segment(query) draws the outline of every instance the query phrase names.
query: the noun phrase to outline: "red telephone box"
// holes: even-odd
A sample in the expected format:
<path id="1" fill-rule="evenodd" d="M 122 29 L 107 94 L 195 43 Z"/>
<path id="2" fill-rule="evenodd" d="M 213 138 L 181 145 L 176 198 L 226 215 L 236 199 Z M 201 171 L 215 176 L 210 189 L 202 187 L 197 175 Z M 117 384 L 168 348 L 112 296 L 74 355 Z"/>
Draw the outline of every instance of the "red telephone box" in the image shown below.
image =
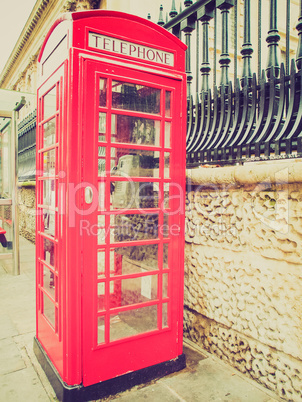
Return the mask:
<path id="1" fill-rule="evenodd" d="M 184 71 L 186 46 L 169 32 L 147 20 L 119 12 L 98 10 L 65 14 L 53 25 L 44 42 L 39 57 L 38 109 L 37 114 L 37 176 L 36 181 L 37 227 L 36 231 L 37 327 L 34 349 L 60 399 L 73 401 L 101 397 L 155 377 L 183 368 L 185 364 L 182 347 L 185 181 L 186 77 Z"/>

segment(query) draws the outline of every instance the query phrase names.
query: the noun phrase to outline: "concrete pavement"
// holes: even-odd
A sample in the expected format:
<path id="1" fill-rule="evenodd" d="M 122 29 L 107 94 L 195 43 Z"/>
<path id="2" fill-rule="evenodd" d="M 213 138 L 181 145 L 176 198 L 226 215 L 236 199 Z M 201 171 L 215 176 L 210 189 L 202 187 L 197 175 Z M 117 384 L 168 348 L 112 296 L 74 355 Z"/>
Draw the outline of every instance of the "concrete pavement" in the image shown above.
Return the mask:
<path id="1" fill-rule="evenodd" d="M 35 248 L 33 244 L 20 237 L 21 274 L 13 277 L 11 260 L 0 260 L 0 300 L 1 304 L 0 321 L 0 402 L 41 402 L 56 401 L 55 393 L 40 366 L 33 352 L 33 339 L 35 332 Z M 184 350 L 187 360 L 187 367 L 179 372 L 157 380 L 133 388 L 120 394 L 103 399 L 103 401 L 132 402 L 160 401 L 165 402 L 206 402 L 210 401 L 245 402 L 271 402 L 280 400 L 275 394 L 243 376 L 240 372 L 228 366 L 215 357 L 189 343 L 185 343 Z"/>

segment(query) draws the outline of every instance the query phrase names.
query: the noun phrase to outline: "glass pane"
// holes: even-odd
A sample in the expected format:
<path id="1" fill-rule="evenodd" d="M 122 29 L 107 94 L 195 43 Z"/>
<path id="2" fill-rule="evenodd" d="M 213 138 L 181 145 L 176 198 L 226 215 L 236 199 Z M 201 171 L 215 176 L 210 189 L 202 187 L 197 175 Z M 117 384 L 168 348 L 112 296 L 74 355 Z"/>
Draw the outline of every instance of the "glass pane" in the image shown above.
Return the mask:
<path id="1" fill-rule="evenodd" d="M 105 163 L 106 151 L 106 147 L 98 147 L 98 176 L 103 177 L 105 176 L 105 172 L 106 168 Z"/>
<path id="2" fill-rule="evenodd" d="M 98 245 L 104 245 L 105 243 L 106 231 L 105 227 L 98 227 L 97 236 L 98 234 Z"/>
<path id="3" fill-rule="evenodd" d="M 118 275 L 125 275 L 144 272 L 158 270 L 158 244 L 149 244 L 147 245 L 135 246 L 123 247 L 119 247 L 114 249 L 114 269 L 115 270 L 111 271 L 111 276 Z M 113 266 L 111 261 L 111 267 Z"/>
<path id="4" fill-rule="evenodd" d="M 54 118 L 50 120 L 43 125 L 43 147 L 47 147 L 52 145 L 55 144 L 56 140 L 56 118 Z"/>
<path id="5" fill-rule="evenodd" d="M 98 275 L 101 279 L 101 277 L 105 277 L 105 252 L 103 251 L 99 251 L 97 257 L 97 261 Z"/>
<path id="6" fill-rule="evenodd" d="M 104 211 L 105 207 L 105 199 L 106 187 L 106 183 L 103 181 L 102 181 L 98 183 L 98 190 L 99 206 L 99 210 Z"/>
<path id="7" fill-rule="evenodd" d="M 106 141 L 106 113 L 99 113 L 99 141 Z"/>
<path id="8" fill-rule="evenodd" d="M 168 297 L 168 273 L 164 273 L 162 276 L 162 297 L 164 298 Z"/>
<path id="9" fill-rule="evenodd" d="M 168 326 L 168 303 L 163 303 L 162 306 L 162 328 L 167 328 Z"/>
<path id="10" fill-rule="evenodd" d="M 5 118 L 1 119 L 0 126 L 0 141 L 1 150 L 0 165 L 1 169 L 0 182 L 0 194 L 1 198 L 10 198 L 11 196 L 12 183 L 11 172 L 11 127 L 12 127 L 11 123 L 11 119 Z"/>
<path id="11" fill-rule="evenodd" d="M 43 286 L 45 290 L 49 293 L 51 297 L 55 300 L 55 277 L 54 273 L 50 271 L 47 267 L 43 266 Z"/>
<path id="12" fill-rule="evenodd" d="M 168 264 L 168 257 L 169 249 L 169 245 L 168 243 L 164 243 L 163 246 L 163 267 L 164 269 L 169 267 Z"/>
<path id="13" fill-rule="evenodd" d="M 117 149 L 115 148 L 111 148 L 110 157 L 110 165 L 111 173 L 112 175 L 116 174 L 114 172 L 116 169 L 117 162 L 116 161 L 116 155 Z"/>
<path id="14" fill-rule="evenodd" d="M 56 156 L 56 149 L 53 149 L 49 151 L 43 153 L 43 176 L 55 176 L 55 172 Z"/>
<path id="15" fill-rule="evenodd" d="M 165 138 L 164 145 L 167 149 L 168 148 L 171 146 L 170 138 L 171 128 L 171 122 L 165 122 Z"/>
<path id="16" fill-rule="evenodd" d="M 43 293 L 43 304 L 44 308 L 43 309 L 43 313 L 46 318 L 55 329 L 55 306 L 53 302 L 49 299 L 47 295 Z"/>
<path id="17" fill-rule="evenodd" d="M 98 317 L 98 341 L 97 339 L 98 344 L 106 342 L 105 341 L 105 320 L 103 316 L 102 317 Z"/>
<path id="18" fill-rule="evenodd" d="M 113 135 L 111 141 L 114 142 L 131 143 L 135 144 L 155 146 L 159 146 L 160 126 L 160 121 L 156 120 L 147 119 L 139 117 L 119 115 L 112 115 L 112 125 L 111 130 Z"/>
<path id="19" fill-rule="evenodd" d="M 121 262 L 122 260 L 122 256 L 118 254 L 116 254 L 114 249 L 111 249 L 110 251 L 109 258 L 109 262 L 110 266 L 109 268 L 110 276 L 120 275 L 122 271 L 122 266 Z M 113 291 L 112 288 L 111 291 Z"/>
<path id="20" fill-rule="evenodd" d="M 8 206 L 0 206 L 0 227 L 7 233 L 4 233 L 0 234 L 0 253 L 11 253 L 13 248 L 13 240 L 12 219 L 12 206 L 10 205 Z"/>
<path id="21" fill-rule="evenodd" d="M 105 225 L 105 215 L 98 215 L 98 226 L 100 227 L 104 227 Z"/>
<path id="22" fill-rule="evenodd" d="M 112 341 L 123 338 L 158 329 L 157 328 L 157 305 L 155 305 L 127 311 L 124 311 L 110 316 L 110 341 Z"/>
<path id="23" fill-rule="evenodd" d="M 106 106 L 107 92 L 107 79 L 105 79 L 101 78 L 99 82 L 100 86 L 99 93 L 99 106 L 104 107 Z"/>
<path id="24" fill-rule="evenodd" d="M 121 214 L 117 215 L 111 215 L 110 220 L 110 242 L 120 242 L 129 241 L 150 239 L 154 239 L 158 237 L 158 214 Z"/>
<path id="25" fill-rule="evenodd" d="M 169 200 L 170 202 L 169 195 L 169 191 L 170 187 L 169 183 L 164 183 L 164 209 L 170 208 L 169 207 Z"/>
<path id="26" fill-rule="evenodd" d="M 98 310 L 104 310 L 105 308 L 105 283 L 103 282 L 97 284 L 97 290 L 98 306 Z"/>
<path id="27" fill-rule="evenodd" d="M 46 262 L 51 266 L 54 267 L 55 263 L 55 247 L 54 242 L 48 239 L 44 239 L 44 245 L 43 243 L 44 249 L 44 255 L 43 257 Z"/>
<path id="28" fill-rule="evenodd" d="M 159 89 L 132 83 L 128 83 L 117 81 L 112 81 L 112 107 L 120 109 L 137 111 L 142 112 L 160 114 L 160 96 L 161 90 Z"/>
<path id="29" fill-rule="evenodd" d="M 165 152 L 164 155 L 164 178 L 170 178 L 170 153 Z"/>
<path id="30" fill-rule="evenodd" d="M 43 209 L 43 217 L 44 233 L 54 237 L 55 235 L 55 211 Z"/>
<path id="31" fill-rule="evenodd" d="M 56 205 L 56 196 L 55 179 L 50 179 L 52 180 L 43 180 L 43 205 L 55 207 Z"/>
<path id="32" fill-rule="evenodd" d="M 101 245 L 105 243 L 105 237 L 106 233 L 105 228 L 105 216 L 101 215 L 99 215 L 98 218 L 98 229 L 97 233 L 98 239 L 98 245 Z"/>
<path id="33" fill-rule="evenodd" d="M 157 283 L 158 275 L 149 275 L 142 277 L 137 278 L 119 279 L 114 281 L 113 288 L 117 290 L 117 291 L 110 295 L 110 308 L 112 308 L 150 301 L 151 300 L 157 299 Z M 117 297 L 119 300 L 117 304 Z"/>
<path id="34" fill-rule="evenodd" d="M 112 156 L 114 155 L 116 164 L 115 168 L 111 170 L 111 175 L 117 176 L 128 177 L 152 177 L 159 178 L 159 159 L 160 151 L 147 151 L 136 149 L 130 149 L 112 148 Z"/>
<path id="35" fill-rule="evenodd" d="M 56 87 L 53 87 L 44 97 L 44 114 L 43 119 L 45 119 L 56 113 L 57 108 L 56 107 Z"/>
<path id="36" fill-rule="evenodd" d="M 113 209 L 120 209 L 143 208 L 145 209 L 150 208 L 158 208 L 159 188 L 158 183 L 148 182 L 135 182 L 130 179 L 127 181 L 113 181 L 112 183 L 111 200 Z"/>
<path id="37" fill-rule="evenodd" d="M 169 220 L 169 214 L 164 214 L 164 220 L 162 230 L 162 234 L 164 238 L 165 238 L 169 237 L 170 233 Z"/>
<path id="38" fill-rule="evenodd" d="M 165 116 L 167 117 L 171 117 L 171 93 L 170 91 L 166 91 L 165 96 Z"/>

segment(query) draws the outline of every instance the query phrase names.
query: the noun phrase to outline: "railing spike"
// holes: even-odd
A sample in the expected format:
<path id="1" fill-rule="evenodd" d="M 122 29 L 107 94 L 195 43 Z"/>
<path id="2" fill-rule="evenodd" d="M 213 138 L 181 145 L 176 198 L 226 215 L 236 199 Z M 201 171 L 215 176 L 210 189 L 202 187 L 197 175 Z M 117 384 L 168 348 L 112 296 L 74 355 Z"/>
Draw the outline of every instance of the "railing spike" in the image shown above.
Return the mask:
<path id="1" fill-rule="evenodd" d="M 262 69 L 261 77 L 261 81 L 264 81 L 262 82 L 266 81 L 266 75 L 264 69 Z"/>
<path id="2" fill-rule="evenodd" d="M 281 131 L 280 131 L 275 139 L 275 155 L 279 155 L 280 145 L 279 141 L 283 139 L 291 130 L 296 119 L 295 112 L 296 106 L 295 104 L 297 99 L 296 94 L 297 89 L 295 60 L 292 58 L 290 69 L 290 92 L 288 105 L 286 114 L 286 118 Z"/>
<path id="3" fill-rule="evenodd" d="M 231 140 L 229 144 L 230 148 L 231 147 L 235 146 L 242 137 L 244 130 L 245 130 L 248 119 L 249 106 L 249 84 L 248 77 L 246 76 L 242 78 L 241 82 L 242 88 L 243 88 L 241 92 L 242 94 L 242 115 L 239 127 L 237 132 Z M 237 153 L 238 155 L 238 150 Z"/>
<path id="4" fill-rule="evenodd" d="M 298 35 L 299 39 L 296 57 L 296 64 L 299 71 L 302 67 L 302 1 L 300 0 L 300 14 L 296 28 L 298 32 Z"/>
<path id="5" fill-rule="evenodd" d="M 177 16 L 178 14 L 177 10 L 176 9 L 175 0 L 172 0 L 172 4 L 170 13 L 169 14 L 170 18 L 173 18 Z"/>
<path id="6" fill-rule="evenodd" d="M 293 75 L 296 73 L 296 68 L 294 59 L 292 59 L 291 62 L 290 70 L 290 74 Z"/>
<path id="7" fill-rule="evenodd" d="M 219 148 L 223 143 L 223 145 L 227 142 L 227 138 L 231 128 L 232 118 L 234 110 L 233 97 L 233 88 L 232 81 L 229 81 L 227 89 L 227 113 L 226 120 L 224 125 L 224 129 L 217 144 L 216 143 L 216 148 Z"/>
<path id="8" fill-rule="evenodd" d="M 231 60 L 229 56 L 228 49 L 228 19 L 229 9 L 234 5 L 232 1 L 217 0 L 216 3 L 221 11 L 222 17 L 222 47 L 219 62 L 221 66 L 221 85 L 223 84 L 227 86 L 229 81 L 228 74 L 228 70 Z"/>
<path id="9" fill-rule="evenodd" d="M 209 22 L 213 17 L 213 10 L 206 7 L 203 7 L 197 14 L 197 18 L 201 21 L 202 27 L 202 38 L 203 36 L 202 45 L 202 61 L 200 69 L 201 73 L 201 92 L 209 90 L 209 76 L 211 69 L 209 61 Z"/>
<path id="10" fill-rule="evenodd" d="M 253 73 L 251 84 L 251 101 L 252 103 L 250 107 L 249 114 L 249 121 L 247 127 L 244 131 L 244 132 L 237 145 L 239 146 L 239 150 L 240 158 L 242 155 L 242 150 L 241 146 L 245 146 L 244 145 L 251 134 L 253 129 L 256 117 L 257 105 L 257 78 L 256 73 Z"/>
<path id="11" fill-rule="evenodd" d="M 196 27 L 196 22 L 190 18 L 187 18 L 181 21 L 181 31 L 183 31 L 185 35 L 185 42 L 187 46 L 186 55 L 186 63 L 187 85 L 187 93 L 188 99 L 191 95 L 191 86 L 193 78 L 192 72 L 191 69 L 191 41 L 192 31 L 194 31 Z"/>
<path id="12" fill-rule="evenodd" d="M 193 112 L 194 106 L 193 97 L 191 96 L 189 96 L 187 100 L 187 109 L 188 113 L 187 126 L 187 130 L 186 141 L 187 143 L 190 137 L 193 125 Z"/>
<path id="13" fill-rule="evenodd" d="M 284 116 L 284 110 L 286 102 L 287 94 L 287 85 L 289 85 L 285 83 L 285 70 L 284 63 L 281 63 L 280 68 L 280 74 L 279 85 L 280 87 L 278 105 L 278 112 L 276 113 L 275 122 L 273 127 L 270 131 L 268 136 L 265 140 L 265 144 L 264 146 L 266 158 L 270 156 L 271 149 L 271 145 L 270 147 L 271 142 L 275 137 L 276 133 L 281 130 L 282 124 L 282 120 Z"/>
<path id="14" fill-rule="evenodd" d="M 289 134 L 288 132 L 286 138 L 287 140 L 287 145 L 288 151 L 285 153 L 290 154 L 292 153 L 292 143 L 291 139 L 295 137 L 301 137 L 302 129 L 302 98 L 300 95 L 299 100 L 299 105 L 296 104 L 297 109 L 298 111 L 294 119 L 294 124 Z M 299 70 L 297 74 L 297 80 L 299 84 L 300 90 L 301 92 L 302 76 L 302 70 Z M 298 148 L 298 143 L 297 146 Z"/>
<path id="15" fill-rule="evenodd" d="M 160 9 L 159 18 L 157 24 L 161 26 L 163 26 L 165 23 L 163 17 L 163 7 L 164 6 L 160 5 Z"/>
<path id="16" fill-rule="evenodd" d="M 193 1 L 191 0 L 184 0 L 184 5 L 186 8 L 191 6 L 193 3 Z"/>
<path id="17" fill-rule="evenodd" d="M 266 40 L 268 44 L 268 59 L 266 71 L 267 73 L 267 77 L 270 78 L 270 71 L 271 71 L 270 67 L 273 66 L 274 68 L 274 76 L 278 78 L 279 72 L 279 66 L 277 54 L 278 43 L 280 40 L 280 35 L 278 34 L 277 23 L 277 0 L 270 0 L 270 26 Z"/>
<path id="18" fill-rule="evenodd" d="M 277 27 L 277 0 L 270 0 L 270 21 L 268 33 L 263 39 L 267 39 L 268 61 L 264 71 L 261 66 L 261 51 L 259 52 L 261 37 L 260 29 L 258 44 L 258 74 L 252 73 L 251 59 L 254 52 L 251 41 L 252 22 L 251 17 L 253 1 L 249 0 L 212 0 L 180 1 L 170 0 L 171 10 L 168 14 L 169 21 L 163 25 L 187 44 L 186 65 L 188 95 L 187 104 L 188 111 L 187 142 L 188 164 L 193 165 L 205 162 L 222 164 L 243 161 L 247 158 L 270 158 L 273 153 L 277 156 L 284 152 L 290 153 L 295 152 L 302 154 L 302 98 L 301 94 L 302 80 L 302 0 L 299 0 L 300 10 L 295 34 L 298 38 L 297 56 L 286 69 L 277 57 L 279 38 Z M 233 5 L 238 6 L 237 12 L 231 14 L 236 23 L 237 13 L 241 15 L 244 7 L 244 28 L 241 53 L 243 65 L 242 72 L 238 80 L 236 66 L 231 82 L 228 78 L 231 62 L 229 52 L 231 38 L 229 10 Z M 218 90 L 214 78 L 213 91 L 209 90 L 210 72 L 214 77 L 217 69 L 216 61 L 210 62 L 210 50 L 213 44 L 209 42 L 211 19 L 214 18 L 214 57 L 216 57 L 216 42 L 217 32 L 215 28 L 217 12 L 222 16 L 220 58 L 221 78 Z M 200 70 L 199 80 L 191 71 L 194 56 L 196 71 Z M 159 20 L 166 20 L 167 14 L 162 12 Z M 194 103 L 191 95 L 193 82 L 194 86 Z M 238 57 L 235 50 L 232 59 Z M 199 32 L 202 27 L 202 35 L 199 39 Z M 183 15 L 178 15 L 179 7 Z M 194 43 L 196 48 L 190 50 Z M 219 57 L 219 51 L 217 51 L 217 62 Z M 290 0 L 286 0 L 287 8 Z M 234 47 L 238 43 L 234 39 Z M 261 5 L 261 0 L 255 2 Z"/>
<path id="19" fill-rule="evenodd" d="M 252 45 L 251 42 L 251 31 L 250 8 L 250 0 L 244 0 L 244 43 L 243 43 L 241 52 L 243 61 L 243 69 L 242 78 L 246 77 L 248 78 L 248 82 L 250 83 L 252 78 L 251 65 L 251 59 L 253 51 Z M 244 84 L 242 79 L 242 85 Z"/>

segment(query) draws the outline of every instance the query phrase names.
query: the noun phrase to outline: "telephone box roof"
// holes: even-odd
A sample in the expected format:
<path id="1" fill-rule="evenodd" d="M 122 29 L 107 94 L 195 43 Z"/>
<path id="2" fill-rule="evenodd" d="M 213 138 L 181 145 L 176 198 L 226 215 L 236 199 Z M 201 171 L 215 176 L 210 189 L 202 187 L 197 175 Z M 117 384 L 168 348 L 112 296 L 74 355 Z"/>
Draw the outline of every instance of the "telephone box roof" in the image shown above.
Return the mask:
<path id="1" fill-rule="evenodd" d="M 79 39 L 79 32 L 83 32 L 83 38 L 85 24 L 94 28 L 98 27 L 109 34 L 112 32 L 119 37 L 136 41 L 139 43 L 151 43 L 158 47 L 170 45 L 176 53 L 177 49 L 186 50 L 187 46 L 174 35 L 162 27 L 149 20 L 130 14 L 122 12 L 109 10 L 89 10 L 87 11 L 82 11 L 62 14 L 53 24 L 45 38 L 38 58 L 39 63 L 41 61 L 45 47 L 55 28 L 61 23 L 65 21 L 69 21 L 73 25 L 73 29 L 77 28 L 77 35 L 73 35 L 71 46 L 81 48 L 85 48 L 85 39 Z M 112 24 L 118 18 L 118 23 Z M 99 22 L 102 18 L 102 23 Z"/>

